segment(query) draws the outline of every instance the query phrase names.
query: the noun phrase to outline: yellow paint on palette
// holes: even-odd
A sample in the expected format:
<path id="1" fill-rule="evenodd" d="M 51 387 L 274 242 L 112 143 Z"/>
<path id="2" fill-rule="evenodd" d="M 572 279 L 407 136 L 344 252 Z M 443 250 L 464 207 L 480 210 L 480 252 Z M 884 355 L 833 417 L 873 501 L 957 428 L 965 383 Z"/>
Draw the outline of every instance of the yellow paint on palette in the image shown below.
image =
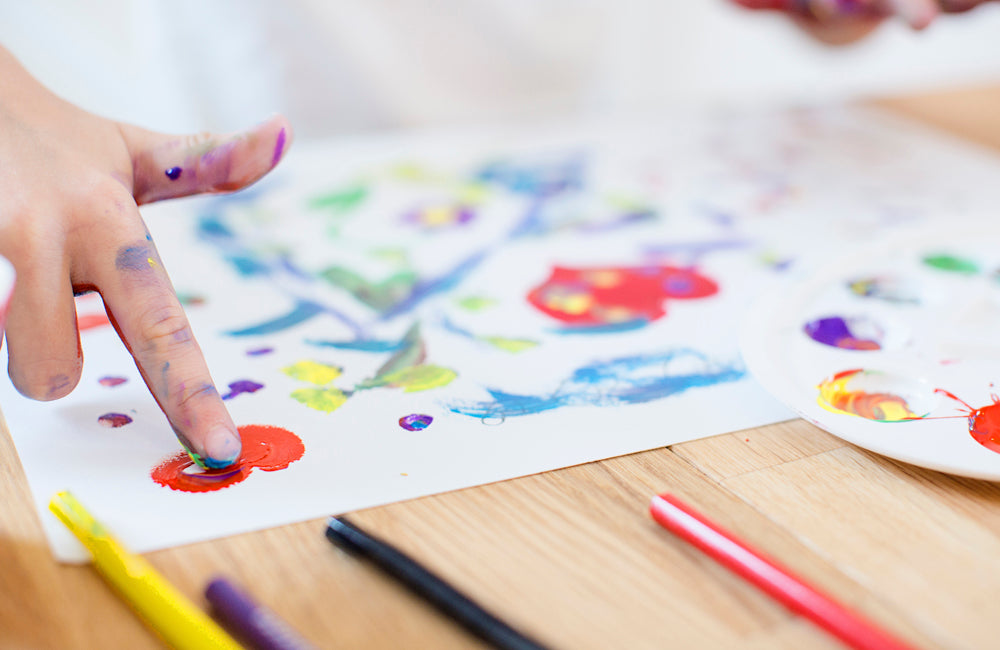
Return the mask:
<path id="1" fill-rule="evenodd" d="M 818 385 L 819 393 L 817 400 L 819 406 L 831 412 L 857 416 L 867 419 L 884 422 L 896 422 L 917 419 L 921 416 L 913 412 L 904 397 L 889 392 L 870 392 L 848 386 L 852 381 L 869 373 L 862 370 L 849 370 L 835 374 Z"/>
<path id="2" fill-rule="evenodd" d="M 303 360 L 281 369 L 285 374 L 295 379 L 308 382 L 318 386 L 323 386 L 330 383 L 341 375 L 344 370 L 340 367 L 308 360 Z"/>
<path id="3" fill-rule="evenodd" d="M 315 410 L 327 413 L 337 410 L 341 406 L 347 401 L 348 397 L 344 392 L 336 388 L 306 388 L 296 390 L 291 393 L 291 397 L 297 401 Z"/>
<path id="4" fill-rule="evenodd" d="M 445 386 L 455 379 L 457 373 L 449 368 L 433 365 L 420 365 L 405 368 L 382 377 L 380 384 L 403 388 L 405 392 L 416 392 Z"/>

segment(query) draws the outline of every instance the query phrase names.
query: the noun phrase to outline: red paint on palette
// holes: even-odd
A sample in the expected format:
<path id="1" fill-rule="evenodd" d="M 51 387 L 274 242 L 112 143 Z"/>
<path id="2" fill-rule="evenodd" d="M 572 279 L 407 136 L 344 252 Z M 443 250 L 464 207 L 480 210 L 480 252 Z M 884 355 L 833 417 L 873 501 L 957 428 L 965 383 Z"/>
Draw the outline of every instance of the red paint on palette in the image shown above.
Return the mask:
<path id="1" fill-rule="evenodd" d="M 239 428 L 242 444 L 242 452 L 238 460 L 231 466 L 216 470 L 207 470 L 198 474 L 187 473 L 195 464 L 188 454 L 182 452 L 164 461 L 150 472 L 154 482 L 177 491 L 190 492 L 207 492 L 222 489 L 245 480 L 255 468 L 265 471 L 274 471 L 287 468 L 290 464 L 302 458 L 305 450 L 301 439 L 292 432 L 280 427 L 264 425 L 244 425 Z"/>
<path id="2" fill-rule="evenodd" d="M 554 267 L 549 278 L 529 293 L 527 299 L 533 306 L 550 316 L 570 325 L 587 327 L 612 325 L 636 321 L 655 321 L 666 313 L 663 306 L 666 299 L 689 299 L 709 297 L 719 291 L 715 281 L 691 269 L 662 265 L 651 265 L 638 267 L 612 267 L 578 268 Z"/>
<path id="3" fill-rule="evenodd" d="M 993 452 L 1000 453 L 1000 399 L 993 394 L 993 403 L 972 411 L 968 420 L 970 434 L 978 443 Z"/>

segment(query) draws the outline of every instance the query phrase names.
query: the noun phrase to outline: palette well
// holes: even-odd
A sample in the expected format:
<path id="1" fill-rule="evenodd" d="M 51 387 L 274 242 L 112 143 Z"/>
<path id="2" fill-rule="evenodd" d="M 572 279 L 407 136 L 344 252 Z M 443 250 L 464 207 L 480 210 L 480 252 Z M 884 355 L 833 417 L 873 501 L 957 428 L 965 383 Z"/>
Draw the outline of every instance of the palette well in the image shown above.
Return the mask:
<path id="1" fill-rule="evenodd" d="M 876 453 L 927 468 L 977 478 L 1000 480 L 1000 400 L 997 395 L 1000 378 L 1000 250 L 995 246 L 1000 230 L 985 223 L 961 229 L 925 228 L 864 245 L 819 264 L 755 303 L 742 329 L 741 348 L 749 369 L 764 387 L 807 420 L 841 438 Z"/>

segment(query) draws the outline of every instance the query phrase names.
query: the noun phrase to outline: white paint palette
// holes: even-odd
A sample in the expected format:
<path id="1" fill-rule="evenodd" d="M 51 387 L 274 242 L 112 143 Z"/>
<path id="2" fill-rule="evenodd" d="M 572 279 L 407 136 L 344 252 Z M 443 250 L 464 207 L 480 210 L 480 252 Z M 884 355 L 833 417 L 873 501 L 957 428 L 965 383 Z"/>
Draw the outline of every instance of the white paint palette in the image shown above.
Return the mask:
<path id="1" fill-rule="evenodd" d="M 1000 374 L 1000 228 L 983 223 L 972 227 L 922 229 L 860 246 L 820 264 L 758 301 L 750 311 L 742 332 L 741 347 L 748 368 L 765 388 L 804 418 L 835 435 L 868 450 L 918 466 L 969 477 L 1000 481 L 1000 408 L 996 396 Z"/>

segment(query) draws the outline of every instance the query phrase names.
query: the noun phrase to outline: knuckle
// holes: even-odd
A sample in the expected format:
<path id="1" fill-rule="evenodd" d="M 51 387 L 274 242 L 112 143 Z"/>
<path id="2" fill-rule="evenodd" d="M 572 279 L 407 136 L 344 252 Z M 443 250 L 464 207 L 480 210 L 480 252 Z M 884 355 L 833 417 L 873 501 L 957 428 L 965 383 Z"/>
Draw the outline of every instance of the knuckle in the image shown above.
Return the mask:
<path id="1" fill-rule="evenodd" d="M 177 389 L 172 393 L 175 397 L 175 405 L 178 410 L 182 412 L 186 412 L 205 404 L 207 400 L 215 401 L 218 397 L 218 391 L 211 382 L 196 379 L 178 383 Z"/>
<path id="2" fill-rule="evenodd" d="M 95 174 L 81 180 L 75 191 L 73 199 L 80 213 L 90 215 L 94 218 L 102 218 L 119 219 L 126 215 L 133 197 L 126 187 L 110 176 L 101 174 Z"/>
<path id="3" fill-rule="evenodd" d="M 136 333 L 138 344 L 137 348 L 144 357 L 169 357 L 192 345 L 194 341 L 188 320 L 180 306 L 175 304 L 160 304 L 147 309 L 140 314 L 137 320 Z"/>

